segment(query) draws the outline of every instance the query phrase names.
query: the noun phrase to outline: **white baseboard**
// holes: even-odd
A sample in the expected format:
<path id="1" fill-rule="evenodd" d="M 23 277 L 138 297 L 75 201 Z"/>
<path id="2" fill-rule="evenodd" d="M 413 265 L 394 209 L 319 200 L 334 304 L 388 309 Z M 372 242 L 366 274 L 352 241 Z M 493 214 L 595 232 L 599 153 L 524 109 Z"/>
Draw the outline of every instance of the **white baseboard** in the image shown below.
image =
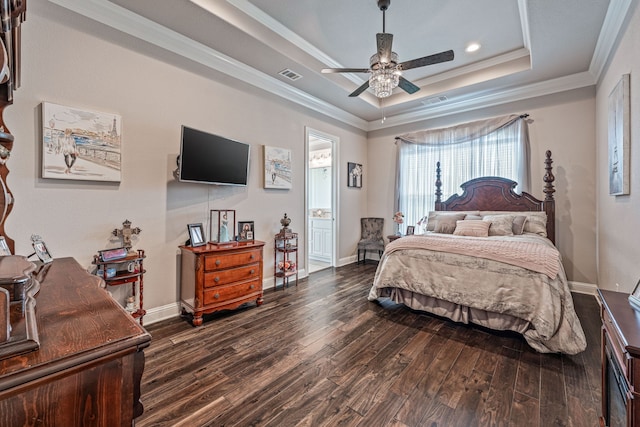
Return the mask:
<path id="1" fill-rule="evenodd" d="M 175 302 L 163 306 L 152 308 L 147 310 L 144 319 L 144 324 L 149 325 L 164 320 L 180 316 L 180 306 L 179 302 Z"/>
<path id="2" fill-rule="evenodd" d="M 352 255 L 352 256 L 339 259 L 338 262 L 338 267 L 344 266 L 350 264 L 356 263 L 357 261 L 357 257 L 356 255 Z"/>
<path id="3" fill-rule="evenodd" d="M 569 281 L 568 284 L 571 292 L 593 295 L 595 296 L 598 288 L 597 285 L 588 283 Z"/>

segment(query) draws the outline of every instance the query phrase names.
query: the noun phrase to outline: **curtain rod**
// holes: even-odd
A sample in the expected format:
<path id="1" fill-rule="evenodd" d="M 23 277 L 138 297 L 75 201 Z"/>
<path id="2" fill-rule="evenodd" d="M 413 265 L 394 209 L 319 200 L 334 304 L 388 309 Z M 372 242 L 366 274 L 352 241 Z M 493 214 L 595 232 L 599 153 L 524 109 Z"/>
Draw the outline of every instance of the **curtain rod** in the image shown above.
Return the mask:
<path id="1" fill-rule="evenodd" d="M 520 115 L 519 114 L 519 118 L 524 119 L 528 118 L 530 115 L 528 113 L 524 113 Z M 394 138 L 397 142 L 397 140 L 402 139 L 398 136 L 397 136 Z"/>

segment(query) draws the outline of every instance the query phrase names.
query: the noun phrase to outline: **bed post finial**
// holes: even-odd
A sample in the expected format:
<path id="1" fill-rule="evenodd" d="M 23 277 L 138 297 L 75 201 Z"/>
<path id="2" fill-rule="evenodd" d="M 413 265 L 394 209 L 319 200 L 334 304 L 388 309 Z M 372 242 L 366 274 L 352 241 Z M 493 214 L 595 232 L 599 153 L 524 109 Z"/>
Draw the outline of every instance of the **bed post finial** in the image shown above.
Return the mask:
<path id="1" fill-rule="evenodd" d="M 436 193 L 435 191 L 436 199 L 436 208 L 434 209 L 438 210 L 439 204 L 441 203 L 441 199 L 442 193 L 441 188 L 442 184 L 441 179 L 441 174 L 440 161 L 438 161 L 436 167 L 436 180 L 435 184 L 436 186 Z"/>
<path id="2" fill-rule="evenodd" d="M 553 161 L 551 158 L 551 150 L 546 150 L 545 168 L 546 172 L 543 180 L 545 184 L 543 191 L 545 194 L 545 200 L 550 201 L 554 200 L 553 194 L 555 191 L 553 184 L 555 178 L 552 172 L 552 166 Z"/>

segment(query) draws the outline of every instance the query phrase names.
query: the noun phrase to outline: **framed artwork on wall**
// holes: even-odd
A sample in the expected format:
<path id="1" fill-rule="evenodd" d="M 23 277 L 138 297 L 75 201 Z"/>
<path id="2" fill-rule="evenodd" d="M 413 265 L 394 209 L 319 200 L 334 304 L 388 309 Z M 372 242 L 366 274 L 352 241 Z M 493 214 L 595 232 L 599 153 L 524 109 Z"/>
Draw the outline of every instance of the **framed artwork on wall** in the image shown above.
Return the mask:
<path id="1" fill-rule="evenodd" d="M 348 187 L 361 188 L 362 186 L 362 181 L 363 169 L 361 164 L 353 163 L 348 161 Z"/>
<path id="2" fill-rule="evenodd" d="M 264 145 L 264 188 L 269 189 L 291 189 L 292 187 L 291 150 L 268 146 Z"/>
<path id="3" fill-rule="evenodd" d="M 76 180 L 121 182 L 122 119 L 118 114 L 90 111 L 85 109 L 60 105 L 43 101 L 42 106 L 42 178 Z"/>
<path id="4" fill-rule="evenodd" d="M 625 195 L 629 194 L 629 178 L 630 174 L 629 167 L 630 123 L 630 111 L 629 88 L 630 74 L 624 74 L 621 79 L 616 85 L 609 96 L 608 103 L 608 157 L 609 191 L 609 195 Z"/>

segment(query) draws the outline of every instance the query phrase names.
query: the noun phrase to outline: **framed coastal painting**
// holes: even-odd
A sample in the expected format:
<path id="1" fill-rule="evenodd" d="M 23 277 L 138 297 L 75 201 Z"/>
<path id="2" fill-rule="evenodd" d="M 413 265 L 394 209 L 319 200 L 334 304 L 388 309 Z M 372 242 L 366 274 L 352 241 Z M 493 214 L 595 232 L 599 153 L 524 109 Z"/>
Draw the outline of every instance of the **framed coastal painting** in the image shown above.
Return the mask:
<path id="1" fill-rule="evenodd" d="M 95 181 L 121 182 L 122 121 L 121 116 L 113 113 L 107 113 L 43 102 L 42 107 L 42 178 Z"/>
<path id="2" fill-rule="evenodd" d="M 264 145 L 264 188 L 269 189 L 291 189 L 292 187 L 291 150 L 268 146 Z"/>
<path id="3" fill-rule="evenodd" d="M 625 73 L 610 94 L 608 101 L 608 157 L 609 191 L 609 195 L 625 195 L 629 194 L 629 178 L 630 174 L 629 167 L 630 123 L 630 114 L 629 87 L 630 75 Z"/>

